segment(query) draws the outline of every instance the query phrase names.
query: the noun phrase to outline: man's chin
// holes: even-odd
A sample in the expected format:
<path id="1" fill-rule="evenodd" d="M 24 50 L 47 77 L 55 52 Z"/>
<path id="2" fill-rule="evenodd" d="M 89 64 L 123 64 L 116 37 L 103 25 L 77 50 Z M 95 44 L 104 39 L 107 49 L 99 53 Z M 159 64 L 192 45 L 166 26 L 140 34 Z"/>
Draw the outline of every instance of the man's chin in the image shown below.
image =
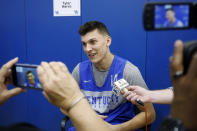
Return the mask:
<path id="1" fill-rule="evenodd" d="M 91 63 L 96 64 L 96 62 L 95 61 L 91 61 Z"/>
<path id="2" fill-rule="evenodd" d="M 91 63 L 96 64 L 98 62 L 96 60 L 92 59 L 90 59 Z"/>

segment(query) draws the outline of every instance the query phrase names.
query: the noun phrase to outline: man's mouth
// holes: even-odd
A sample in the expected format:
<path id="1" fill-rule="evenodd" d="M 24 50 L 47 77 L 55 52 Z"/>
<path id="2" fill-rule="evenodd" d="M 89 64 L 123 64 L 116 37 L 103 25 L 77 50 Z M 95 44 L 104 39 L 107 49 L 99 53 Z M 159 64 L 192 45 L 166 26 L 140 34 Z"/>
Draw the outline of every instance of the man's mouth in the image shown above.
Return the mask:
<path id="1" fill-rule="evenodd" d="M 97 54 L 95 53 L 91 53 L 93 54 L 88 54 L 89 57 L 93 57 Z"/>

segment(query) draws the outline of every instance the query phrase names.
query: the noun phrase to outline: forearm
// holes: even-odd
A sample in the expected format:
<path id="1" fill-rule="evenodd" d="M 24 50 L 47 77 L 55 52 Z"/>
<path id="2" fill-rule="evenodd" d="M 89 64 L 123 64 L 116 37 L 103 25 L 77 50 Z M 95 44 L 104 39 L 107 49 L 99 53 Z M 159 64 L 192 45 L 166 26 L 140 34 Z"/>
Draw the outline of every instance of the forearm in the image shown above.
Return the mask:
<path id="1" fill-rule="evenodd" d="M 161 90 L 149 91 L 149 94 L 150 100 L 152 103 L 161 104 L 171 104 L 173 99 L 173 95 L 174 97 L 173 92 L 171 89 L 164 89 L 166 90 Z"/>
<path id="2" fill-rule="evenodd" d="M 83 99 L 71 109 L 68 113 L 69 116 L 73 124 L 76 129 L 76 130 L 85 131 L 109 131 L 109 128 L 107 124 L 100 118 L 99 118 L 95 112 L 96 111 L 93 111 L 89 105 L 89 104 L 86 99 Z"/>
<path id="3" fill-rule="evenodd" d="M 131 131 L 144 127 L 145 125 L 145 121 L 146 123 L 145 118 L 145 113 L 143 112 L 141 113 L 140 113 L 137 115 L 131 120 L 121 124 L 118 126 L 121 126 L 120 131 L 130 131 L 133 130 Z"/>
<path id="4" fill-rule="evenodd" d="M 134 118 L 129 121 L 126 122 L 122 124 L 120 124 L 121 128 L 122 131 L 129 131 L 138 129 L 144 127 L 146 125 L 145 113 L 146 112 L 142 111 L 142 107 L 140 110 L 143 112 L 141 112 L 134 117 Z M 147 124 L 151 124 L 155 119 L 155 112 L 152 104 L 150 103 L 146 103 L 145 105 L 147 113 L 147 122 L 148 122 Z"/>

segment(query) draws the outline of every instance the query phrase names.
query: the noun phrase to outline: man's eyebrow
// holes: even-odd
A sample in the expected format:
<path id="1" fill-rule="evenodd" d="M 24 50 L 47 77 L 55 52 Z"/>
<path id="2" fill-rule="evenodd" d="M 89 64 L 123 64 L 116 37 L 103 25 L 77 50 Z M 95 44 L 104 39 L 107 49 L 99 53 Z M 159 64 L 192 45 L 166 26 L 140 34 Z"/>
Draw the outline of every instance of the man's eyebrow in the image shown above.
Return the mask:
<path id="1" fill-rule="evenodd" d="M 93 40 L 98 40 L 95 38 L 90 38 L 87 42 L 83 41 L 80 42 L 85 43 L 86 43 Z"/>

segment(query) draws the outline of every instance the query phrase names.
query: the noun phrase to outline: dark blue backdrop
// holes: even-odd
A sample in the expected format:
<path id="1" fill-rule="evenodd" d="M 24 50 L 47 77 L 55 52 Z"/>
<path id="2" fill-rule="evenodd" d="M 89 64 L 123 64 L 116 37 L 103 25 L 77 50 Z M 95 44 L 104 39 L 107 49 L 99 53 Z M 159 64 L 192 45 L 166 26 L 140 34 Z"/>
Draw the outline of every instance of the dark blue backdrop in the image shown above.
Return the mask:
<path id="1" fill-rule="evenodd" d="M 81 1 L 82 15 L 79 17 L 53 17 L 53 1 L 43 0 L 1 0 L 0 9 L 0 41 L 1 45 L 0 58 L 0 65 L 1 65 L 17 55 L 20 63 L 27 63 L 38 64 L 42 61 L 63 61 L 71 71 L 78 62 L 87 59 L 81 48 L 80 37 L 77 32 L 80 25 L 90 20 L 96 20 L 104 22 L 108 27 L 112 37 L 111 51 L 115 54 L 125 58 L 129 60 L 137 66 L 138 66 L 150 90 L 167 88 L 171 85 L 169 77 L 169 57 L 172 53 L 173 49 L 173 44 L 176 39 L 188 40 L 197 39 L 197 30 L 192 29 L 188 30 L 170 31 L 152 31 L 148 32 L 144 31 L 142 23 L 142 14 L 144 5 L 148 0 L 99 0 L 96 1 L 90 0 Z M 19 122 L 29 122 L 44 130 L 55 131 L 60 130 L 60 121 L 63 117 L 58 108 L 50 104 L 39 91 L 28 90 L 27 92 L 12 98 L 10 100 L 0 107 L 0 125 L 7 125 Z M 152 131 L 156 131 L 163 117 L 169 114 L 169 105 L 155 105 L 155 108 L 157 117 L 152 127 Z M 157 1 L 164 1 L 162 0 L 154 0 Z"/>

